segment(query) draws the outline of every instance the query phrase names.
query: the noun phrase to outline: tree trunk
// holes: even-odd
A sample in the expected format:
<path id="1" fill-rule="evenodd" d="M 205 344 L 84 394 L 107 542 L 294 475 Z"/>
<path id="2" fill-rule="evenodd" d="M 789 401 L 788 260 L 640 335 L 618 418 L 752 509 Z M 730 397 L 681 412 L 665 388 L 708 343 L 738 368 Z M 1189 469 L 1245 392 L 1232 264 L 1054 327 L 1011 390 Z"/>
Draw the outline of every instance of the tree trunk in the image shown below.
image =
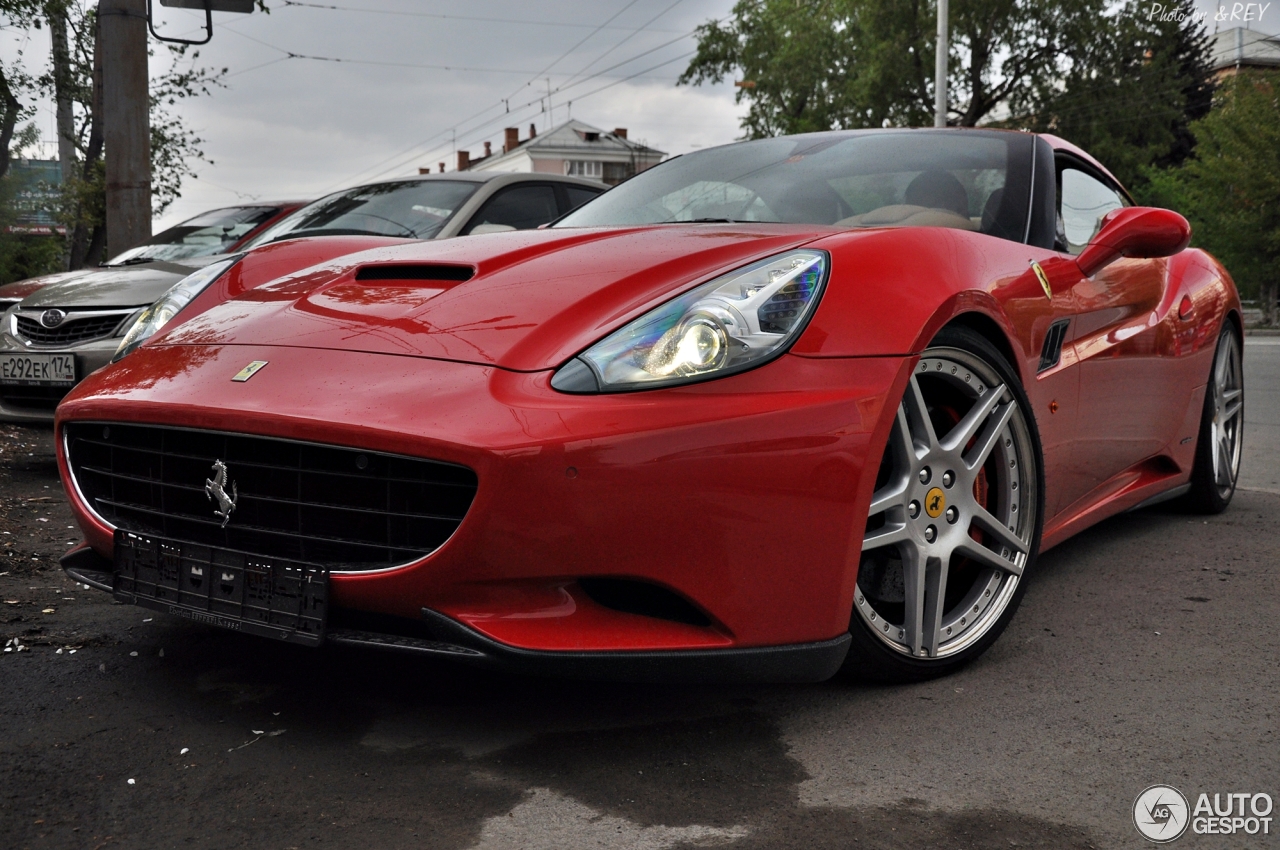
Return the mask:
<path id="1" fill-rule="evenodd" d="M 58 138 L 58 151 L 63 183 L 69 183 L 75 178 L 75 132 L 72 107 L 70 54 L 68 46 L 66 8 L 59 2 L 50 2 L 46 9 L 52 44 L 51 55 L 55 95 L 56 130 Z"/>
<path id="2" fill-rule="evenodd" d="M 95 21 L 94 62 L 90 116 L 90 130 L 85 155 L 82 178 L 87 184 L 97 180 L 97 167 L 102 157 L 104 144 L 102 124 L 103 97 L 102 90 L 103 62 L 101 41 L 98 37 L 99 25 Z M 105 242 L 104 223 L 100 221 L 91 226 L 86 222 L 87 212 L 83 208 L 81 199 L 81 207 L 77 210 L 76 223 L 71 239 L 69 253 L 69 268 L 75 270 L 101 261 Z"/>
<path id="3" fill-rule="evenodd" d="M 1280 285 L 1275 281 L 1263 283 L 1260 289 L 1260 302 L 1263 318 L 1263 325 L 1267 327 L 1274 327 L 1278 324 L 1279 312 L 1277 302 L 1280 297 Z"/>
<path id="4" fill-rule="evenodd" d="M 6 175 L 10 165 L 10 148 L 21 105 L 12 92 L 8 79 L 0 68 L 0 108 L 3 108 L 3 116 L 0 120 L 0 179 Z"/>

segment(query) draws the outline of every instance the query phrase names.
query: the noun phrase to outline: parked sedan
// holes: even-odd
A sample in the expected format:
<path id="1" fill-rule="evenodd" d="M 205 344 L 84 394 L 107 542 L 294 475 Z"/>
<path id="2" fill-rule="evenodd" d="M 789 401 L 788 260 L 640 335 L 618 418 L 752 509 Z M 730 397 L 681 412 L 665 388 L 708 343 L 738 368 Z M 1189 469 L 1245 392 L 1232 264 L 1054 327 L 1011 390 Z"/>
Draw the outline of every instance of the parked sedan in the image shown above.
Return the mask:
<path id="1" fill-rule="evenodd" d="M 109 361 L 131 319 L 181 279 L 224 253 L 236 251 L 305 203 L 298 201 L 239 205 L 207 212 L 159 233 L 143 244 L 117 255 L 101 266 L 37 277 L 0 286 L 0 421 L 52 421 L 54 407 L 78 379 Z"/>
<path id="2" fill-rule="evenodd" d="M 35 277 L 0 286 L 0 310 L 5 310 L 47 285 L 80 280 L 95 274 L 101 269 L 133 266 L 160 261 L 175 262 L 237 251 L 264 230 L 303 205 L 302 200 L 274 203 L 251 204 L 209 211 L 159 233 L 143 244 L 117 255 L 101 266 Z"/>
<path id="3" fill-rule="evenodd" d="M 175 290 L 175 285 L 204 266 L 221 269 L 228 259 L 225 246 L 209 236 L 209 227 L 191 228 L 190 222 L 165 233 L 181 232 L 178 239 L 141 246 L 115 259 L 110 267 L 56 281 L 26 296 L 4 315 L 0 346 L 0 421 L 51 421 L 57 404 L 80 379 L 109 362 L 124 343 L 134 348 L 181 311 L 212 278 L 204 275 Z M 386 181 L 337 192 L 312 203 L 234 243 L 235 254 L 283 240 L 323 237 L 335 241 L 296 253 L 316 263 L 340 253 L 369 247 L 371 243 L 344 237 L 415 240 L 534 228 L 548 223 L 606 190 L 602 184 L 574 177 L 534 174 L 460 173 Z"/>
<path id="4" fill-rule="evenodd" d="M 1190 227 L 1175 211 L 1138 207 L 1100 163 L 1062 139 L 1013 131 L 934 129 L 835 132 L 752 141 L 689 154 L 644 172 L 544 230 L 385 247 L 290 272 L 206 309 L 85 382 L 58 409 L 58 452 L 64 483 L 86 543 L 63 558 L 70 575 L 139 605 L 277 640 L 382 645 L 468 662 L 588 676 L 822 680 L 841 669 L 904 682 L 946 674 L 985 652 L 1011 621 L 1041 552 L 1109 516 L 1145 503 L 1180 497 L 1197 511 L 1223 511 L 1237 486 L 1243 419 L 1240 302 L 1225 268 L 1189 243 Z"/>

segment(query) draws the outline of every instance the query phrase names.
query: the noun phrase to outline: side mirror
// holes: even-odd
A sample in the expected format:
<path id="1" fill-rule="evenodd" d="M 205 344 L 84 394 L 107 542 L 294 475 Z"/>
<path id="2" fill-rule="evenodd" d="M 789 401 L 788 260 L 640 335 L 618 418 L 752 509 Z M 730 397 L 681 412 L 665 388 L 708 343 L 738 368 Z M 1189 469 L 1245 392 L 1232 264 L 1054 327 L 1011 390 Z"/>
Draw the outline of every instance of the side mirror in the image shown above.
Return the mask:
<path id="1" fill-rule="evenodd" d="M 1170 210 L 1148 207 L 1128 207 L 1115 210 L 1103 217 L 1102 227 L 1075 260 L 1084 277 L 1091 277 L 1103 268 L 1121 257 L 1150 258 L 1170 256 L 1181 251 L 1190 243 L 1191 227 L 1182 215 Z"/>

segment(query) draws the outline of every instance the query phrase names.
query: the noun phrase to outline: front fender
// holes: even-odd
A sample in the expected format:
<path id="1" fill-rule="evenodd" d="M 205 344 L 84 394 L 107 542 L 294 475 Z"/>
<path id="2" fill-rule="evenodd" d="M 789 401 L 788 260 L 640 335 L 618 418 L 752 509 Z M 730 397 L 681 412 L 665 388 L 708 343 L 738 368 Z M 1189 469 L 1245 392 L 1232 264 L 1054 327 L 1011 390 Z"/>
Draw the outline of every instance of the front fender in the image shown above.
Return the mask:
<path id="1" fill-rule="evenodd" d="M 1052 306 L 1030 268 L 1030 260 L 1045 262 L 1059 255 L 1047 250 L 977 233 L 939 228 L 902 228 L 844 233 L 819 240 L 811 246 L 829 251 L 832 257 L 831 280 L 809 326 L 791 350 L 793 354 L 812 357 L 860 357 L 918 355 L 944 326 L 963 314 L 980 314 L 999 329 L 1025 381 L 1026 364 L 1038 353 L 1037 339 L 1052 320 Z"/>

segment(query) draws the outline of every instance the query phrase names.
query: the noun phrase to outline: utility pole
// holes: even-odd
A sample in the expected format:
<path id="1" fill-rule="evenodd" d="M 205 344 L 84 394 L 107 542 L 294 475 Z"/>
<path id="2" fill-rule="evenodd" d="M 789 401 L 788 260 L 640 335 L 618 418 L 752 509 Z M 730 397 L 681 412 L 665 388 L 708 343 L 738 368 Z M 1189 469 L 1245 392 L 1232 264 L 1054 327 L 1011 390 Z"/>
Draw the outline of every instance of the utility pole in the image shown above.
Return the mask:
<path id="1" fill-rule="evenodd" d="M 935 72 L 935 127 L 947 127 L 947 87 L 949 44 L 949 19 L 948 0 L 937 0 L 937 38 Z"/>
<path id="2" fill-rule="evenodd" d="M 101 0 L 99 7 L 99 36 L 103 50 L 103 125 L 105 152 L 107 258 L 147 241 L 151 235 L 151 195 L 147 10 L 146 0 Z"/>

